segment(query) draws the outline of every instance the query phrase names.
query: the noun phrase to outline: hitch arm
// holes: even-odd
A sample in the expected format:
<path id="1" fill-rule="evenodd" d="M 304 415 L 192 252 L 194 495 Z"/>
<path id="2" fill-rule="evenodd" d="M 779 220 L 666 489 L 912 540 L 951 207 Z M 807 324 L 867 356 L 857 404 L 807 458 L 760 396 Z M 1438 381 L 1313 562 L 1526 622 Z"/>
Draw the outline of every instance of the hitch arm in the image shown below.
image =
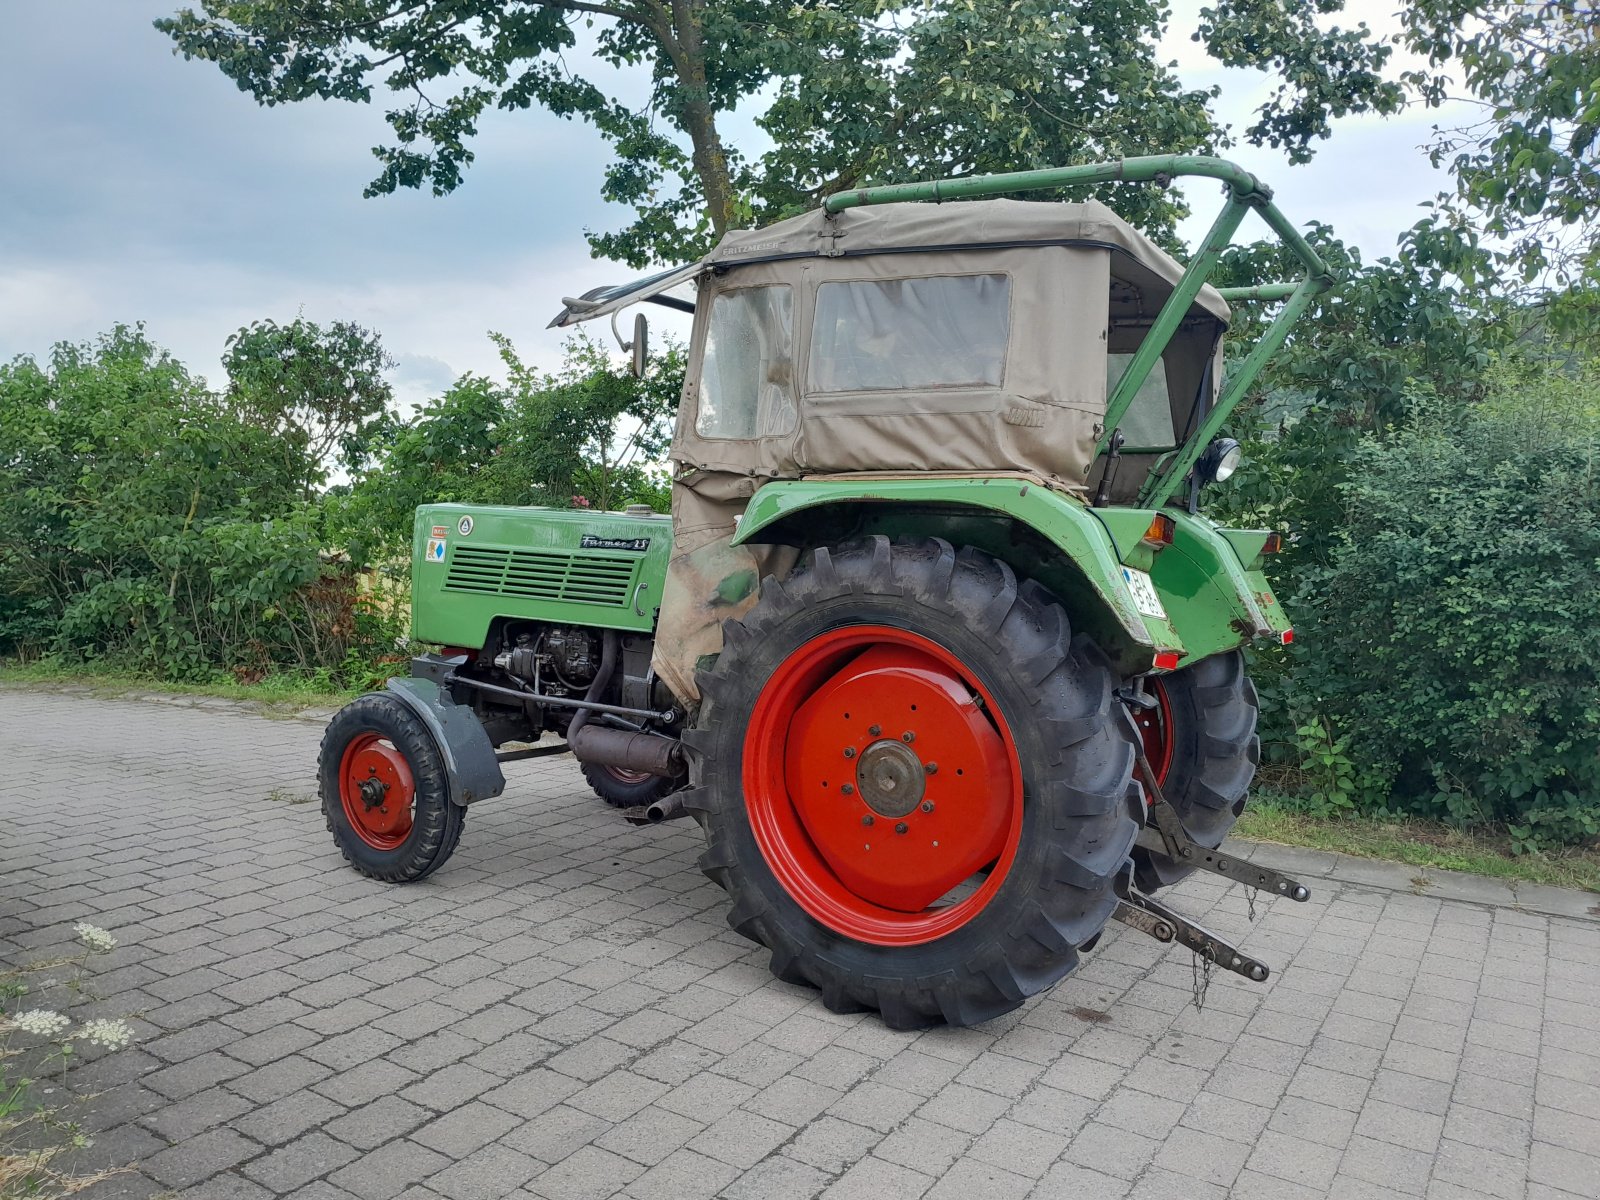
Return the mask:
<path id="1" fill-rule="evenodd" d="M 1142 738 L 1131 713 L 1125 705 L 1123 710 L 1135 751 L 1136 765 L 1149 798 L 1148 812 L 1154 826 L 1148 826 L 1138 835 L 1138 843 L 1148 849 L 1158 851 L 1179 862 L 1219 875 L 1232 881 L 1287 897 L 1298 902 L 1308 901 L 1311 893 L 1305 885 L 1285 874 L 1199 845 L 1188 836 L 1176 811 L 1166 800 L 1146 755 Z"/>
<path id="2" fill-rule="evenodd" d="M 1255 982 L 1266 982 L 1271 971 L 1266 964 L 1246 954 L 1229 942 L 1157 901 L 1133 889 L 1128 879 L 1129 871 L 1119 877 L 1116 889 L 1120 902 L 1112 914 L 1114 919 L 1164 943 L 1179 942 L 1199 957 Z"/>

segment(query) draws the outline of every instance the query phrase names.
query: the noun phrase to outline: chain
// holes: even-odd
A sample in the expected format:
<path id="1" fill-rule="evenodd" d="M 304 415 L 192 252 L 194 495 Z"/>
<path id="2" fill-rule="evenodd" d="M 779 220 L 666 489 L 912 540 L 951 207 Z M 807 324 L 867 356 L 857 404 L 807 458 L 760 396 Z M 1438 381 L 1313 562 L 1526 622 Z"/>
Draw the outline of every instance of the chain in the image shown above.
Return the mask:
<path id="1" fill-rule="evenodd" d="M 1203 1011 L 1205 999 L 1209 989 L 1214 962 L 1210 949 L 1203 953 L 1194 953 L 1191 959 L 1193 1003 L 1197 1011 Z"/>
<path id="2" fill-rule="evenodd" d="M 1256 887 L 1246 885 L 1244 890 L 1247 906 L 1247 914 L 1249 922 L 1254 924 L 1257 919 L 1256 898 L 1258 891 Z"/>

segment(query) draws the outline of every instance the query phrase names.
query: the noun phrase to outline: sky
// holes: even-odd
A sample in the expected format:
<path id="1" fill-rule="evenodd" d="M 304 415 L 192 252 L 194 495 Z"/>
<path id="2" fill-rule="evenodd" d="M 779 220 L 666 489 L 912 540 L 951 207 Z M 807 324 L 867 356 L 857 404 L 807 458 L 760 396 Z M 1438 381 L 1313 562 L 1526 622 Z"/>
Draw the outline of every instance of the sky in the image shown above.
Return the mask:
<path id="1" fill-rule="evenodd" d="M 540 112 L 495 114 L 485 121 L 464 186 L 443 199 L 421 191 L 363 200 L 361 190 L 377 172 L 369 147 L 390 141 L 382 106 L 314 101 L 263 109 L 210 64 L 184 61 L 150 22 L 177 9 L 181 0 L 0 0 L 8 21 L 0 49 L 0 361 L 92 337 L 119 322 L 145 321 L 149 336 L 216 383 L 226 336 L 257 319 L 353 320 L 379 331 L 395 360 L 396 397 L 407 406 L 437 394 L 464 371 L 502 375 L 488 330 L 508 334 L 526 360 L 552 368 L 560 359 L 560 335 L 544 328 L 566 296 L 630 277 L 628 269 L 591 259 L 583 232 L 618 227 L 624 214 L 598 198 L 608 153 L 593 130 Z M 1308 166 L 1290 167 L 1281 154 L 1240 145 L 1230 155 L 1274 186 L 1281 209 L 1296 223 L 1322 219 L 1369 260 L 1387 253 L 1443 182 L 1420 149 L 1437 115 L 1416 112 L 1392 119 L 1344 118 Z M 1222 85 L 1218 115 L 1241 126 L 1271 86 L 1255 73 L 1217 69 L 1189 39 L 1202 0 L 1177 0 L 1165 50 L 1189 86 Z M 1395 0 L 1353 0 L 1343 21 L 1391 29 Z M 1212 185 L 1204 182 L 1190 195 L 1199 211 L 1184 232 L 1196 241 L 1215 210 Z"/>

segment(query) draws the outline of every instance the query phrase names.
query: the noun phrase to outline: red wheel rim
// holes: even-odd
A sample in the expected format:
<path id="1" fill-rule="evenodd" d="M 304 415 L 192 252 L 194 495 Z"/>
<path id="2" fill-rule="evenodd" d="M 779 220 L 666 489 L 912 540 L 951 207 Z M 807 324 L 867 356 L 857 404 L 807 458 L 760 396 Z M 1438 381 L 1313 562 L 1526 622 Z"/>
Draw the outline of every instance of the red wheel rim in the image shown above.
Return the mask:
<path id="1" fill-rule="evenodd" d="M 1149 710 L 1135 710 L 1134 717 L 1143 745 L 1144 753 L 1155 775 L 1157 784 L 1165 788 L 1174 753 L 1172 732 L 1173 726 L 1170 702 L 1165 688 L 1159 679 L 1151 679 L 1146 681 L 1148 693 L 1156 702 L 1156 707 Z M 1153 798 L 1146 795 L 1146 805 L 1150 804 Z"/>
<path id="2" fill-rule="evenodd" d="M 848 938 L 875 945 L 919 945 L 946 935 L 973 920 L 995 897 L 1015 857 L 1023 818 L 1022 774 L 1013 739 L 993 697 L 949 651 L 919 634 L 887 626 L 865 625 L 827 632 L 800 646 L 776 669 L 752 711 L 742 774 L 747 811 L 758 846 L 778 881 L 808 915 Z M 979 874 L 983 881 L 965 896 L 954 895 Z"/>
<path id="3" fill-rule="evenodd" d="M 350 826 L 361 840 L 378 850 L 391 851 L 404 844 L 413 826 L 414 778 L 404 755 L 390 742 L 377 733 L 365 733 L 354 738 L 346 748 L 341 759 L 339 781 L 341 803 Z"/>

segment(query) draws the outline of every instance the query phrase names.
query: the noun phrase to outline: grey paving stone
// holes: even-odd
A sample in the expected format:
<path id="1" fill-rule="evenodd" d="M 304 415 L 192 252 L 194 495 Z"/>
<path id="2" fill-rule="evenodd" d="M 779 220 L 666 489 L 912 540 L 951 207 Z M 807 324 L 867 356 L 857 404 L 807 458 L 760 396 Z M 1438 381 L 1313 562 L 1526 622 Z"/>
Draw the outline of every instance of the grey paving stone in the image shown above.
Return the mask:
<path id="1" fill-rule="evenodd" d="M 242 1172 L 250 1179 L 279 1195 L 286 1194 L 344 1165 L 356 1157 L 359 1152 L 317 1130 L 275 1149 L 245 1165 Z"/>
<path id="2" fill-rule="evenodd" d="M 323 1126 L 329 1134 L 363 1151 L 371 1150 L 396 1137 L 404 1136 L 431 1119 L 431 1112 L 396 1096 L 383 1096 L 369 1104 L 326 1122 Z"/>
<path id="3" fill-rule="evenodd" d="M 644 1173 L 644 1168 L 630 1160 L 592 1146 L 584 1146 L 530 1182 L 529 1191 L 545 1200 L 600 1200 L 613 1195 Z"/>
<path id="4" fill-rule="evenodd" d="M 508 1196 L 728 1197 L 955 1196 L 1165 1200 L 1500 1196 L 1566 1200 L 1600 1194 L 1593 1173 L 1600 1081 L 1586 996 L 1600 989 L 1600 929 L 1589 898 L 1519 889 L 1515 909 L 1501 887 L 1439 874 L 1423 896 L 1410 893 L 1414 870 L 1243 846 L 1317 882 L 1306 906 L 1268 900 L 1250 923 L 1239 893 L 1199 876 L 1173 889 L 1174 905 L 1247 943 L 1275 966 L 1267 988 L 1216 975 L 1202 1011 L 1192 1006 L 1189 958 L 1113 926 L 1077 974 L 1014 1013 L 979 1029 L 894 1033 L 869 1016 L 829 1014 L 811 991 L 770 980 L 762 954 L 725 927 L 723 895 L 694 870 L 699 835 L 688 824 L 634 832 L 591 798 L 568 761 L 519 766 L 506 795 L 474 809 L 458 855 L 423 888 L 387 889 L 343 869 L 311 807 L 239 808 L 197 785 L 196 744 L 249 763 L 251 800 L 275 788 L 311 791 L 319 722 L 259 720 L 232 707 L 24 695 L 0 686 L 0 717 L 12 756 L 1 788 L 48 805 L 16 840 L 0 839 L 0 867 L 28 899 L 0 919 L 0 959 L 14 942 L 41 956 L 67 944 L 85 905 L 115 918 L 123 944 L 102 966 L 100 995 L 78 1015 L 142 1012 L 139 1047 L 74 1067 L 73 1089 L 93 1094 L 83 1123 L 97 1138 L 84 1162 L 143 1159 L 148 1169 L 98 1183 L 85 1200 L 148 1200 L 171 1188 L 205 1200 L 501 1200 Z M 109 811 L 61 784 L 65 756 L 124 782 L 122 803 Z M 88 704 L 100 734 L 90 745 L 62 740 Z"/>
<path id="5" fill-rule="evenodd" d="M 355 1160 L 329 1176 L 328 1182 L 364 1200 L 392 1200 L 414 1184 L 420 1183 L 449 1165 L 450 1159 L 406 1139 L 395 1139 Z"/>
<path id="6" fill-rule="evenodd" d="M 252 1157 L 260 1152 L 261 1147 L 231 1130 L 214 1130 L 190 1139 L 176 1146 L 152 1155 L 141 1162 L 141 1171 L 170 1187 L 178 1189 L 187 1188 Z"/>

